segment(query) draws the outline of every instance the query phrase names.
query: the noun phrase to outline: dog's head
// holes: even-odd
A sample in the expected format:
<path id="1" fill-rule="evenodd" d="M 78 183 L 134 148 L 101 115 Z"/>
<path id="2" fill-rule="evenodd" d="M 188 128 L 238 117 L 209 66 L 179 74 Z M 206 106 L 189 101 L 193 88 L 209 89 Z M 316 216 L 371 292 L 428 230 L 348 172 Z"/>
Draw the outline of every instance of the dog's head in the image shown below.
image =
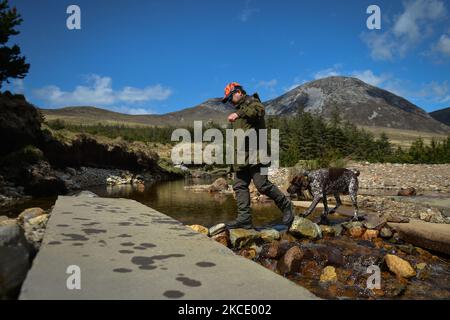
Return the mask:
<path id="1" fill-rule="evenodd" d="M 292 195 L 295 194 L 299 195 L 299 196 L 307 189 L 309 185 L 309 181 L 308 177 L 306 173 L 303 173 L 305 174 L 295 176 L 290 183 L 290 186 L 288 187 L 287 192 Z"/>

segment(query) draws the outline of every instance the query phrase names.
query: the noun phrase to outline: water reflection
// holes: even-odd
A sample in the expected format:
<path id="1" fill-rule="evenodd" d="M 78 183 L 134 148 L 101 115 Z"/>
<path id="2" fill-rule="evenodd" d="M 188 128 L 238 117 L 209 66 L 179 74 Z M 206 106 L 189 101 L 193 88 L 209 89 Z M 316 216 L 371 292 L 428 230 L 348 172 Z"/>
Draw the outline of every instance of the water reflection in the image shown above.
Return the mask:
<path id="1" fill-rule="evenodd" d="M 135 186 L 131 185 L 113 186 L 103 186 L 90 188 L 89 190 L 103 197 L 111 197 L 130 198 L 149 206 L 178 220 L 185 224 L 201 224 L 207 226 L 234 219 L 237 211 L 236 202 L 232 195 L 203 192 L 194 192 L 191 190 L 185 190 L 183 186 L 194 184 L 208 184 L 212 181 L 205 179 L 182 180 L 163 182 L 148 186 Z M 265 204 L 252 205 L 255 226 L 268 223 L 280 218 L 281 213 L 272 202 Z"/>

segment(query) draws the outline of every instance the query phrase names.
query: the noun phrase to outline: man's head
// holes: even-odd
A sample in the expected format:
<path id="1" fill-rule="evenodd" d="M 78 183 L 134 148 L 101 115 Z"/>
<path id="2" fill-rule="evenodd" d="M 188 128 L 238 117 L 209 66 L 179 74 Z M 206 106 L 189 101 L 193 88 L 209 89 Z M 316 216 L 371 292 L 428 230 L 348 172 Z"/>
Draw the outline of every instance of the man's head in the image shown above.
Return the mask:
<path id="1" fill-rule="evenodd" d="M 232 102 L 230 103 L 237 104 L 246 94 L 246 93 L 242 86 L 238 83 L 236 82 L 232 82 L 227 85 L 224 90 L 224 97 L 222 100 L 223 103 Z"/>

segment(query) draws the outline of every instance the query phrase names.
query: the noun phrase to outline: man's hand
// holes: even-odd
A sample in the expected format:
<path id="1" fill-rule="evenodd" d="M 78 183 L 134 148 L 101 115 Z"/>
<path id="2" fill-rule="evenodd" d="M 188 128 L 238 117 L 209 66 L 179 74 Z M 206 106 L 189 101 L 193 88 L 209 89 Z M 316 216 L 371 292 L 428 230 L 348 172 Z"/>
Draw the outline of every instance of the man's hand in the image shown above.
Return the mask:
<path id="1" fill-rule="evenodd" d="M 229 122 L 233 122 L 236 121 L 237 118 L 238 120 L 239 116 L 237 113 L 233 113 L 228 116 L 228 120 Z"/>

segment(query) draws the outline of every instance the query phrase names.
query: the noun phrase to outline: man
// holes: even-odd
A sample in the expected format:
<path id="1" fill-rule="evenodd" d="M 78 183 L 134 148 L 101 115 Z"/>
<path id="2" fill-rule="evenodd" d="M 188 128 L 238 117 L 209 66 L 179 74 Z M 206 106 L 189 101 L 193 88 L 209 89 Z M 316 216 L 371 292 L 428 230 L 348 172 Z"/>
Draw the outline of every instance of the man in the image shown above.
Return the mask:
<path id="1" fill-rule="evenodd" d="M 233 221 L 226 223 L 228 229 L 242 228 L 249 229 L 253 228 L 251 211 L 250 206 L 250 198 L 249 185 L 252 179 L 259 193 L 266 195 L 274 201 L 283 214 L 282 223 L 288 227 L 290 227 L 294 217 L 292 202 L 271 182 L 268 180 L 267 175 L 262 175 L 260 171 L 262 166 L 258 158 L 255 165 L 249 162 L 248 146 L 246 144 L 245 157 L 245 164 L 236 164 L 236 156 L 232 169 L 235 174 L 235 178 L 233 186 L 237 200 L 238 212 L 237 218 Z M 231 123 L 234 130 L 239 129 L 246 131 L 254 128 L 258 137 L 258 130 L 266 128 L 265 123 L 265 109 L 256 93 L 252 96 L 248 96 L 242 86 L 235 82 L 226 85 L 223 103 L 230 103 L 234 106 L 236 111 L 228 116 L 228 121 Z M 235 144 L 235 148 L 240 147 Z"/>

